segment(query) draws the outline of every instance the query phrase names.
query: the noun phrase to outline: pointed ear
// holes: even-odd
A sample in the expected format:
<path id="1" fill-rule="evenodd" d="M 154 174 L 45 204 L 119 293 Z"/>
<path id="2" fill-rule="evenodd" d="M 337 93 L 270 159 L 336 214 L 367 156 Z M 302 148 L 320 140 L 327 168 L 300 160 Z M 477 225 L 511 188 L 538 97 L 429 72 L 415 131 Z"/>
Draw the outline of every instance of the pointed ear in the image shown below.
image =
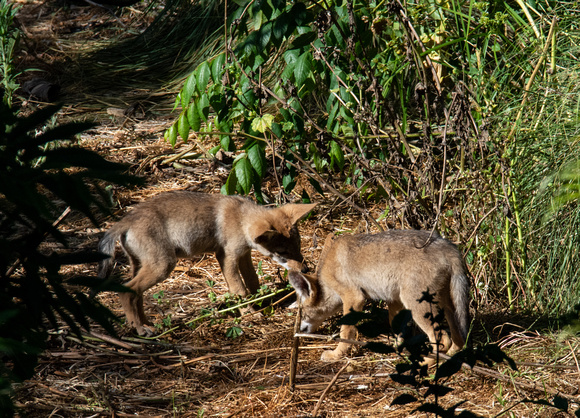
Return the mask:
<path id="1" fill-rule="evenodd" d="M 288 277 L 291 284 L 295 289 L 301 301 L 309 298 L 316 290 L 317 283 L 315 277 L 309 275 L 303 274 L 298 271 L 294 270 L 289 270 Z"/>
<path id="2" fill-rule="evenodd" d="M 251 231 L 252 236 L 255 242 L 261 245 L 266 242 L 270 241 L 274 235 L 279 234 L 273 227 L 271 223 L 265 220 L 262 221 L 257 223 L 253 227 Z"/>
<path id="3" fill-rule="evenodd" d="M 314 203 L 312 204 L 289 204 L 279 207 L 278 210 L 282 211 L 286 215 L 290 221 L 293 226 L 297 221 L 298 221 L 309 213 L 318 203 Z"/>

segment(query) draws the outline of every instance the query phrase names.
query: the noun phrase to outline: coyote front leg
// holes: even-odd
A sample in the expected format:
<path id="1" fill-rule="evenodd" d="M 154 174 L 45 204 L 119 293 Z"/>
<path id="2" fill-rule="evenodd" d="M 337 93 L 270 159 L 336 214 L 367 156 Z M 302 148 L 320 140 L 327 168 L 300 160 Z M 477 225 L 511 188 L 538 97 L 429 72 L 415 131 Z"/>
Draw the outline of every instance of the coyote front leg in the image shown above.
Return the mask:
<path id="1" fill-rule="evenodd" d="M 218 251 L 216 255 L 224 276 L 226 280 L 228 287 L 230 293 L 245 297 L 250 294 L 249 290 L 245 286 L 239 271 L 238 264 L 238 260 L 235 256 L 227 254 L 225 251 Z"/>
<path id="2" fill-rule="evenodd" d="M 353 311 L 362 311 L 365 301 L 364 295 L 360 294 L 352 294 L 347 296 L 341 297 L 343 301 L 343 316 Z M 323 352 L 321 359 L 323 361 L 332 361 L 337 360 L 346 356 L 351 345 L 350 343 L 344 342 L 340 342 L 335 350 L 328 350 Z M 356 339 L 357 333 L 356 327 L 353 325 L 341 325 L 340 338 L 346 340 L 352 340 Z"/>

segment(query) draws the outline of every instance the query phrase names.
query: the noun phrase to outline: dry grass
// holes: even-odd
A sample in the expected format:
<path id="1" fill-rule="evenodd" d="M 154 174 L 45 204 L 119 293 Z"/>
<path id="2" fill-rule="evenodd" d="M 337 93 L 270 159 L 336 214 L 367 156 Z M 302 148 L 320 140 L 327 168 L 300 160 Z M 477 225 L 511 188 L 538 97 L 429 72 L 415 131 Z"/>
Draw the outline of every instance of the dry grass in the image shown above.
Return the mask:
<path id="1" fill-rule="evenodd" d="M 424 416 L 412 411 L 419 405 L 391 406 L 392 400 L 405 392 L 420 396 L 424 391 L 396 384 L 389 376 L 400 359 L 356 349 L 348 360 L 325 364 L 319 360 L 322 348 L 334 346 L 333 342 L 307 339 L 301 341 L 296 388 L 292 393 L 288 384 L 295 311 L 280 302 L 271 312 L 246 314 L 240 317 L 223 315 L 203 318 L 191 325 L 187 324 L 210 309 L 223 307 L 227 291 L 218 265 L 212 255 L 180 262 L 170 278 L 146 293 L 146 313 L 165 333 L 153 340 L 137 339 L 120 325 L 118 337 L 105 336 L 96 326 L 84 341 L 79 341 L 64 327 L 50 337 L 50 347 L 43 355 L 35 377 L 18 386 L 16 402 L 29 417 L 62 416 L 66 417 L 129 416 L 165 417 L 174 416 L 274 417 L 309 416 L 316 410 L 319 416 L 336 417 L 386 416 L 393 417 Z M 462 371 L 444 383 L 454 390 L 439 401 L 445 407 L 464 402 L 460 407 L 482 416 L 491 417 L 508 411 L 514 416 L 567 416 L 554 409 L 520 402 L 524 399 L 550 399 L 550 392 L 557 391 L 566 396 L 575 410 L 578 406 L 580 340 L 575 336 L 561 341 L 543 325 L 529 318 L 493 311 L 490 307 L 475 316 L 472 340 L 478 344 L 496 340 L 520 365 L 519 372 L 512 372 L 504 365 L 478 371 Z M 187 188 L 217 194 L 227 175 L 227 167 L 205 158 L 203 149 L 194 149 L 202 156 L 178 164 L 164 163 L 167 158 L 196 144 L 196 138 L 174 150 L 162 140 L 162 132 L 172 121 L 168 105 L 146 104 L 145 116 L 138 119 L 118 112 L 106 104 L 99 108 L 85 106 L 82 98 L 70 94 L 62 118 L 87 118 L 100 121 L 100 127 L 82 136 L 82 144 L 118 161 L 130 163 L 135 171 L 147 176 L 147 186 L 136 190 L 114 189 L 119 215 L 129 206 L 161 191 Z M 305 256 L 312 266 L 319 257 L 321 240 L 331 230 L 371 232 L 372 227 L 360 219 L 359 213 L 326 197 L 316 198 L 320 203 L 312 217 L 300 225 Z M 73 246 L 93 249 L 105 228 L 97 228 L 85 219 L 71 215 L 61 227 Z M 31 20 L 31 15 L 50 16 L 39 12 L 48 6 L 36 1 L 27 4 L 21 22 L 35 22 L 28 32 L 35 34 L 35 45 L 41 45 L 39 38 L 50 33 L 51 45 L 57 45 L 58 35 L 44 19 Z M 284 272 L 255 253 L 255 263 L 262 261 L 264 281 L 272 290 L 285 287 Z M 93 19 L 108 20 L 100 9 L 84 9 L 74 18 L 86 25 Z M 102 294 L 101 301 L 116 313 L 122 315 L 115 294 Z M 64 274 L 95 272 L 97 266 L 80 266 Z M 43 52 L 57 62 L 64 52 L 49 48 Z M 242 334 L 234 339 L 227 336 L 228 329 L 235 325 L 242 329 Z M 276 181 L 265 186 L 270 196 L 277 196 Z M 52 20 L 62 18 L 61 11 L 51 10 Z M 331 334 L 337 327 L 331 323 L 324 332 Z M 382 208 L 370 208 L 377 218 Z M 210 292 L 217 294 L 217 301 L 211 301 Z M 207 280 L 215 281 L 215 286 L 210 289 Z M 299 187 L 294 198 L 299 200 Z M 202 140 L 202 148 L 210 148 Z"/>

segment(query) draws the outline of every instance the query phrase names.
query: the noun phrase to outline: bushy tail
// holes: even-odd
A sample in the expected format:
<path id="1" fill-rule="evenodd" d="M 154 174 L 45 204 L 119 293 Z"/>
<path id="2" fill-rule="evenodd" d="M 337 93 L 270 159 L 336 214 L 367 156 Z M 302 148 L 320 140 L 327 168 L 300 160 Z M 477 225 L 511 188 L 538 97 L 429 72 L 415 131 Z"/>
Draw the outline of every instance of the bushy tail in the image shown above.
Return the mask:
<path id="1" fill-rule="evenodd" d="M 450 286 L 451 296 L 455 310 L 456 320 L 459 332 L 466 341 L 470 323 L 469 312 L 469 280 L 467 276 L 467 270 L 463 260 L 460 258 L 454 263 L 453 268 Z"/>
<path id="2" fill-rule="evenodd" d="M 118 226 L 117 224 L 106 232 L 105 234 L 98 244 L 98 251 L 107 257 L 103 258 L 99 263 L 97 277 L 104 280 L 109 278 L 114 268 L 115 250 L 117 240 L 118 240 L 123 232 Z M 89 296 L 94 297 L 98 291 L 97 289 L 92 289 Z"/>

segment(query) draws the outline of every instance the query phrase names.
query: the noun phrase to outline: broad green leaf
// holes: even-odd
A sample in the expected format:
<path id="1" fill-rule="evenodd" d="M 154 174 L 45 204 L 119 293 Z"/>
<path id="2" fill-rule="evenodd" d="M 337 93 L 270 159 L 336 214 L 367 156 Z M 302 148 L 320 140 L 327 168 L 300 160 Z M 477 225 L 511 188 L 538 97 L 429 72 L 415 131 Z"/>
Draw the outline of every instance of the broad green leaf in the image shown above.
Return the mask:
<path id="1" fill-rule="evenodd" d="M 213 59 L 211 65 L 211 71 L 212 79 L 215 84 L 218 84 L 222 82 L 223 73 L 224 73 L 225 56 L 224 52 Z"/>
<path id="2" fill-rule="evenodd" d="M 197 110 L 197 107 L 192 103 L 187 109 L 187 118 L 192 131 L 197 132 L 200 130 L 201 126 L 201 119 Z"/>
<path id="3" fill-rule="evenodd" d="M 289 21 L 287 13 L 282 13 L 275 21 L 273 26 L 272 33 L 275 39 L 281 40 L 285 37 L 289 27 Z"/>
<path id="4" fill-rule="evenodd" d="M 177 129 L 179 134 L 184 141 L 185 142 L 187 142 L 189 134 L 190 128 L 186 112 L 182 112 L 178 119 L 177 124 Z"/>
<path id="5" fill-rule="evenodd" d="M 300 88 L 306 79 L 311 73 L 311 66 L 312 58 L 311 53 L 307 51 L 301 55 L 298 59 L 295 64 L 294 72 L 296 87 Z"/>
<path id="6" fill-rule="evenodd" d="M 339 102 L 335 101 L 334 105 L 332 107 L 328 116 L 327 125 L 326 125 L 328 130 L 332 130 L 332 125 L 333 127 L 336 121 L 339 106 Z"/>
<path id="7" fill-rule="evenodd" d="M 207 94 L 203 94 L 200 98 L 196 103 L 199 116 L 206 122 L 208 121 L 210 103 Z"/>
<path id="8" fill-rule="evenodd" d="M 196 70 L 189 75 L 186 81 L 184 86 L 180 94 L 181 98 L 181 104 L 183 108 L 186 108 L 189 104 L 191 98 L 196 89 L 197 79 Z"/>
<path id="9" fill-rule="evenodd" d="M 181 90 L 181 107 L 186 108 L 191 98 L 195 92 L 195 88 L 197 83 L 197 77 L 196 70 L 189 75 L 185 81 L 185 85 L 183 86 L 183 90 Z"/>
<path id="10" fill-rule="evenodd" d="M 178 130 L 177 129 L 176 123 L 174 123 L 169 129 L 165 131 L 164 136 L 164 138 L 168 143 L 169 141 L 170 145 L 174 147 L 177 141 Z"/>
<path id="11" fill-rule="evenodd" d="M 228 135 L 221 135 L 220 139 L 220 143 L 222 148 L 227 151 L 233 151 L 235 150 L 235 146 L 230 136 Z"/>
<path id="12" fill-rule="evenodd" d="M 344 167 L 344 154 L 342 149 L 339 144 L 335 141 L 331 141 L 330 144 L 330 151 L 331 161 L 332 165 L 335 165 L 341 171 Z"/>
<path id="13" fill-rule="evenodd" d="M 311 31 L 298 36 L 297 36 L 289 47 L 289 49 L 298 49 L 310 44 L 311 42 L 315 40 L 317 36 L 315 32 Z"/>
<path id="14" fill-rule="evenodd" d="M 207 88 L 211 72 L 209 65 L 206 60 L 203 63 L 199 65 L 196 71 L 197 73 L 197 88 L 200 94 L 205 92 Z"/>
<path id="15" fill-rule="evenodd" d="M 237 160 L 234 165 L 234 168 L 238 182 L 238 185 L 241 187 L 245 194 L 249 194 L 253 181 L 253 170 L 250 161 L 244 153 L 242 157 Z"/>
<path id="16" fill-rule="evenodd" d="M 258 143 L 256 143 L 247 150 L 248 158 L 253 168 L 260 178 L 263 178 L 266 173 L 267 167 L 267 163 L 264 150 L 262 146 Z"/>
<path id="17" fill-rule="evenodd" d="M 273 26 L 272 22 L 268 22 L 260 28 L 260 35 L 259 42 L 260 40 L 260 45 L 259 45 L 261 49 L 257 52 L 262 53 L 266 50 L 266 49 L 271 38 L 272 34 L 272 26 Z"/>
<path id="18" fill-rule="evenodd" d="M 220 190 L 221 194 L 230 195 L 231 195 L 235 194 L 237 183 L 237 179 L 235 170 L 231 170 L 231 171 L 227 179 L 225 184 L 222 186 Z"/>
<path id="19" fill-rule="evenodd" d="M 253 119 L 251 126 L 253 130 L 262 133 L 266 132 L 266 130 L 270 129 L 272 124 L 274 120 L 274 116 L 270 114 L 266 114 L 261 117 L 257 117 Z"/>
<path id="20" fill-rule="evenodd" d="M 286 193 L 290 193 L 294 188 L 296 184 L 296 181 L 294 176 L 290 174 L 285 174 L 282 179 L 282 183 L 284 190 Z"/>

